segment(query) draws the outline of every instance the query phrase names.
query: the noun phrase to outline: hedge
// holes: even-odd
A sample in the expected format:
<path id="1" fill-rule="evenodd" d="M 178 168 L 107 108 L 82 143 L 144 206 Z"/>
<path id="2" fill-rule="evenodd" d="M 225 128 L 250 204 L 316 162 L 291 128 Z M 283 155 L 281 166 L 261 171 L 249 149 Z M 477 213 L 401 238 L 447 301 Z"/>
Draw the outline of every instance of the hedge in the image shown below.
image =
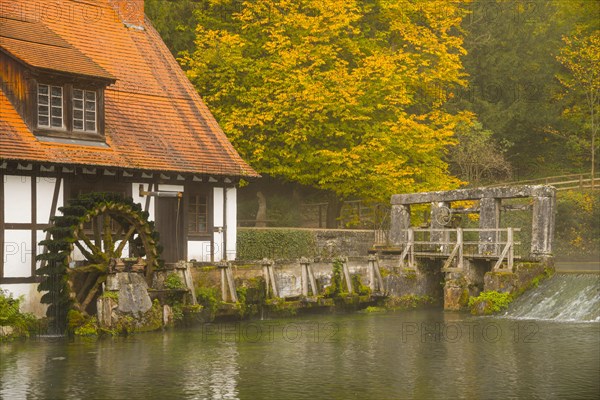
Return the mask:
<path id="1" fill-rule="evenodd" d="M 293 259 L 314 256 L 318 254 L 315 238 L 313 232 L 306 230 L 284 229 L 238 229 L 237 236 L 237 259 L 242 260 L 259 260 L 264 258 L 277 259 Z"/>

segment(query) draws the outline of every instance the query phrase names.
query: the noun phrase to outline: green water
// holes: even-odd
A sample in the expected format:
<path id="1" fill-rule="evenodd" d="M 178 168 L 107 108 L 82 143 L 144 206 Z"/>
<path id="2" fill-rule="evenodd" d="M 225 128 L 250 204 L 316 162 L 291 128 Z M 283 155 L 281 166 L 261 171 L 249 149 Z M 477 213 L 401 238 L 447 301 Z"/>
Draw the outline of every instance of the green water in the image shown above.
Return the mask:
<path id="1" fill-rule="evenodd" d="M 600 391 L 600 323 L 578 323 L 478 317 L 438 310 L 377 314 L 357 314 L 314 316 L 288 320 L 259 321 L 235 324 L 214 324 L 187 330 L 135 335 L 127 338 L 96 340 L 58 340 L 40 339 L 0 345 L 0 398 L 7 399 L 341 399 L 557 399 L 598 398 Z"/>

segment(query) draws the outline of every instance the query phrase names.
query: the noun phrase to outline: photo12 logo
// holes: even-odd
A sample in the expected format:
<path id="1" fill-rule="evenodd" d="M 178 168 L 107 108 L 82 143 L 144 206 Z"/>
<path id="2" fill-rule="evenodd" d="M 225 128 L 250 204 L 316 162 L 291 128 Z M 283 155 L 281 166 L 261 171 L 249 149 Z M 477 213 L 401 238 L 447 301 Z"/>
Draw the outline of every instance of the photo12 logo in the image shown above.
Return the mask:
<path id="1" fill-rule="evenodd" d="M 473 343 L 478 342 L 495 343 L 503 340 L 507 340 L 517 343 L 535 343 L 539 341 L 539 327 L 534 321 L 519 321 L 508 324 L 502 324 L 495 322 L 484 322 L 478 321 L 470 322 L 462 321 L 457 323 L 434 322 L 424 322 L 420 323 L 412 322 L 403 322 L 401 325 L 401 339 L 402 343 L 408 343 L 416 341 L 423 343 L 438 343 L 445 342 L 449 343 L 466 342 Z"/>
<path id="2" fill-rule="evenodd" d="M 202 325 L 202 340 L 207 341 L 214 340 L 224 342 L 273 342 L 282 341 L 290 343 L 306 342 L 319 343 L 326 343 L 337 342 L 339 329 L 338 324 L 332 323 L 296 322 L 282 323 L 267 321 L 269 322 L 227 323 L 210 323 Z"/>

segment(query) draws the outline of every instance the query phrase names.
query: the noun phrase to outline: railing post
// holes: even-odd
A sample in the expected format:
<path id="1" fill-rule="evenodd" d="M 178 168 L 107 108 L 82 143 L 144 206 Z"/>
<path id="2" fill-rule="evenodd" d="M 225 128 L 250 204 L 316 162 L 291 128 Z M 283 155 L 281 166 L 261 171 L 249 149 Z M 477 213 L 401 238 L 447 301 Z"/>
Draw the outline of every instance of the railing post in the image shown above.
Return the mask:
<path id="1" fill-rule="evenodd" d="M 458 262 L 457 267 L 462 269 L 463 267 L 463 232 L 462 228 L 457 228 L 456 233 L 456 237 L 458 248 Z"/>
<path id="2" fill-rule="evenodd" d="M 409 262 L 409 268 L 413 269 L 415 268 L 414 241 L 414 232 L 412 228 L 408 228 L 408 240 L 409 252 L 408 256 Z"/>
<path id="3" fill-rule="evenodd" d="M 507 243 L 509 247 L 508 260 L 508 270 L 512 272 L 513 268 L 514 258 L 514 243 L 513 228 L 509 227 L 507 230 Z"/>

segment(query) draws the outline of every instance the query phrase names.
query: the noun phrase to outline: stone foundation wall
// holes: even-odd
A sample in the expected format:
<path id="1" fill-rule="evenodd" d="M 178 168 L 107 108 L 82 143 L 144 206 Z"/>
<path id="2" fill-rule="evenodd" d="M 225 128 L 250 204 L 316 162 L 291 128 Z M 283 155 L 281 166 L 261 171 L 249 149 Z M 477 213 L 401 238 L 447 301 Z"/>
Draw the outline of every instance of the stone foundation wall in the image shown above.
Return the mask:
<path id="1" fill-rule="evenodd" d="M 296 297 L 302 295 L 301 276 L 301 264 L 297 261 L 276 261 L 274 265 L 274 270 L 275 280 L 280 297 Z M 206 263 L 202 264 L 197 263 L 192 270 L 192 274 L 194 281 L 199 283 L 200 286 L 220 288 L 220 272 L 217 267 Z M 311 262 L 311 267 L 320 293 L 322 293 L 326 287 L 330 285 L 333 272 L 333 259 L 323 259 L 316 262 Z M 263 276 L 262 264 L 258 263 L 233 262 L 232 267 L 233 276 L 236 282 L 243 282 Z M 348 269 L 351 276 L 357 274 L 360 276 L 361 283 L 366 286 L 370 285 L 368 270 L 368 261 L 367 257 L 354 257 L 348 259 Z"/>

